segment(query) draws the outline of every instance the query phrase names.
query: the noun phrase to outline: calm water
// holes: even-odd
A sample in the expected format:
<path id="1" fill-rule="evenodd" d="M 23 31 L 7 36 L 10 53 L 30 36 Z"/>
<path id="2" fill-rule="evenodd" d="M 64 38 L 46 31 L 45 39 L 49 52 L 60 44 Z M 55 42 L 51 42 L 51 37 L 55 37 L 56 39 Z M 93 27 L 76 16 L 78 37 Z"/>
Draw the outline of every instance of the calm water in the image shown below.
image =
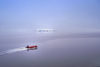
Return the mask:
<path id="1" fill-rule="evenodd" d="M 1 56 L 0 57 L 0 67 L 93 67 L 100 66 L 100 38 L 95 38 L 95 37 L 93 38 L 57 38 L 48 40 L 44 42 L 41 42 L 41 40 L 39 46 L 38 44 L 38 49 L 36 50 L 24 51 L 8 54 Z M 13 38 L 9 40 L 6 39 L 5 42 L 2 40 L 1 39 L 0 46 L 1 51 L 15 48 L 19 47 L 23 47 L 27 45 L 28 44 L 32 44 L 32 41 L 35 40 L 35 36 L 32 40 L 30 37 L 29 42 L 26 41 L 28 40 L 27 37 L 25 41 L 25 39 L 21 40 L 20 38 L 20 40 L 14 39 Z"/>

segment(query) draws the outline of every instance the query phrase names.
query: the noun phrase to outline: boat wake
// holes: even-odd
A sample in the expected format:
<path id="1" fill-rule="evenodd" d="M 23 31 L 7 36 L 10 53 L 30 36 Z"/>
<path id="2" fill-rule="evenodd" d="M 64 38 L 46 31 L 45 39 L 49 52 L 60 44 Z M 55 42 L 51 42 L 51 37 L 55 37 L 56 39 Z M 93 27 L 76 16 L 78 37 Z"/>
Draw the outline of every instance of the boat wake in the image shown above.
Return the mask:
<path id="1" fill-rule="evenodd" d="M 24 51 L 28 49 L 24 47 L 22 47 L 20 48 L 10 49 L 5 51 L 1 51 L 0 54 L 0 56 L 7 54 L 18 52 Z"/>

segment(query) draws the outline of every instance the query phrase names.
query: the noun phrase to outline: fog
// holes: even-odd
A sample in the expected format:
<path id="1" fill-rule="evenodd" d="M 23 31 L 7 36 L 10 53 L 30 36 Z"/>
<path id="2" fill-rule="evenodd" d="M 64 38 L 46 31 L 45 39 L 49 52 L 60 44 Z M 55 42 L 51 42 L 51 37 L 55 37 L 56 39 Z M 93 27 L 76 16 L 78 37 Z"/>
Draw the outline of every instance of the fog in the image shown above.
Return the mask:
<path id="1" fill-rule="evenodd" d="M 83 36 L 83 34 L 78 34 L 62 35 L 57 35 L 53 36 L 55 35 L 47 36 L 49 35 L 43 36 L 36 36 L 33 38 L 29 38 L 28 40 L 25 36 L 25 38 L 19 37 L 19 39 L 17 38 L 12 37 L 12 38 L 8 36 L 6 40 L 5 41 L 1 38 L 0 42 L 1 46 L 0 44 L 0 50 L 2 51 L 15 48 L 20 47 L 26 47 L 27 45 L 31 45 L 35 43 L 41 43 L 39 44 L 38 45 L 38 49 L 36 50 L 25 51 L 17 52 L 0 56 L 0 64 L 1 62 L 0 66 L 5 67 L 29 67 L 27 66 L 34 67 L 32 66 L 39 67 L 95 67 L 100 65 L 100 48 L 99 50 L 100 45 L 98 44 L 100 44 L 100 40 L 99 35 L 98 33 L 92 33 L 86 34 L 85 32 Z M 4 36 L 3 38 L 5 38 Z M 38 42 L 37 40 L 38 38 Z M 10 38 L 12 39 L 9 39 Z M 28 41 L 25 41 L 26 40 Z M 21 41 L 23 42 L 20 42 Z"/>

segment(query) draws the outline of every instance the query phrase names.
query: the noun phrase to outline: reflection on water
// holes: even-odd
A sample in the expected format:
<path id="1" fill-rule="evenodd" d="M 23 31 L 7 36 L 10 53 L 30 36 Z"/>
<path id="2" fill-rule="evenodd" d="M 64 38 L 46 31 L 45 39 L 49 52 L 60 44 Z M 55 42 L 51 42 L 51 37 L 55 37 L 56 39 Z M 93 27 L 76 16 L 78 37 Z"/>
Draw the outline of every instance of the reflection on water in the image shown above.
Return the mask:
<path id="1" fill-rule="evenodd" d="M 0 57 L 0 63 L 3 63 L 1 64 L 0 65 L 2 67 L 95 67 L 100 65 L 100 39 L 98 38 L 67 38 L 69 39 L 65 38 L 67 39 L 58 39 L 52 40 L 45 42 L 42 43 L 37 46 L 39 46 L 37 50 L 33 50 L 27 51 L 27 49 L 22 47 L 22 48 L 11 49 L 11 50 L 6 51 L 6 53 L 10 53 L 9 55 L 1 56 Z M 13 45 L 9 44 L 7 45 L 11 46 Z M 19 45 L 20 47 L 20 42 Z M 18 45 L 17 43 L 16 45 Z"/>

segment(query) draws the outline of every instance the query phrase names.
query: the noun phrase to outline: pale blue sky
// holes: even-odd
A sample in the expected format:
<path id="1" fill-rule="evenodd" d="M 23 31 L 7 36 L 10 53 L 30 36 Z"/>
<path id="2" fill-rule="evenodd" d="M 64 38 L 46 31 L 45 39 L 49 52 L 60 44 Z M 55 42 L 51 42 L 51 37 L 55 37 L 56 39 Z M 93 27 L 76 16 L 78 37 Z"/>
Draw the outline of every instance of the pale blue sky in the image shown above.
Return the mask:
<path id="1" fill-rule="evenodd" d="M 99 31 L 100 27 L 100 1 L 98 0 L 0 0 L 0 29 L 3 30 L 7 31 L 8 30 L 15 30 L 13 31 L 22 30 L 33 30 L 39 28 L 54 28 L 58 30 L 59 31 L 69 32 L 82 32 L 90 31 L 94 32 L 95 31 Z"/>

